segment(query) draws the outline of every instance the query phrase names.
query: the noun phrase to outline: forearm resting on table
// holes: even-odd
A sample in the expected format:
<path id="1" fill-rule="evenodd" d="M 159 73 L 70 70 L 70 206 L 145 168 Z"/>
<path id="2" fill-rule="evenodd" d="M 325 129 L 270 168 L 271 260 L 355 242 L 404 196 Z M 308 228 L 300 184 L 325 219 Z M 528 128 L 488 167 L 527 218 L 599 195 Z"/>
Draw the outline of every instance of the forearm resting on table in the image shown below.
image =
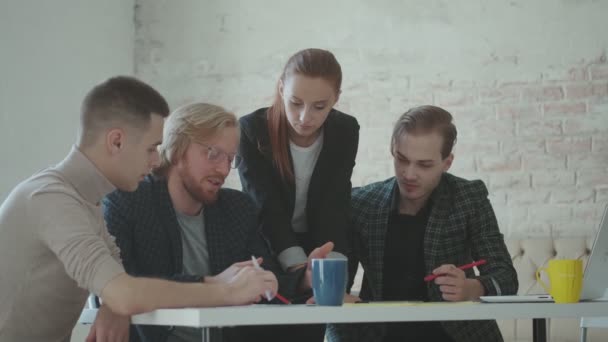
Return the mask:
<path id="1" fill-rule="evenodd" d="M 220 284 L 188 283 L 181 283 L 158 279 L 133 277 L 125 273 L 112 279 L 104 288 L 101 295 L 103 302 L 114 312 L 121 315 L 132 315 L 155 310 L 161 308 L 200 307 L 231 305 L 227 286 Z"/>

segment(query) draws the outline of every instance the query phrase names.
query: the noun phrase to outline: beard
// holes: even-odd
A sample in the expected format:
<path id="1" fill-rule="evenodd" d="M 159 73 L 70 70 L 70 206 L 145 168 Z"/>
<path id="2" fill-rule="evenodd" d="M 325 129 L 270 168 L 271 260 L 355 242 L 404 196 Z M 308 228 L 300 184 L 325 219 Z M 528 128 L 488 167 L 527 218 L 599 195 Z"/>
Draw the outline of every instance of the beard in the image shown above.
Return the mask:
<path id="1" fill-rule="evenodd" d="M 196 179 L 185 170 L 182 170 L 180 177 L 181 178 L 183 187 L 190 196 L 197 201 L 205 205 L 209 205 L 215 203 L 217 200 L 219 191 L 211 190 L 205 190 L 204 185 L 206 178 L 199 180 Z M 222 179 L 223 177 L 217 177 Z"/>

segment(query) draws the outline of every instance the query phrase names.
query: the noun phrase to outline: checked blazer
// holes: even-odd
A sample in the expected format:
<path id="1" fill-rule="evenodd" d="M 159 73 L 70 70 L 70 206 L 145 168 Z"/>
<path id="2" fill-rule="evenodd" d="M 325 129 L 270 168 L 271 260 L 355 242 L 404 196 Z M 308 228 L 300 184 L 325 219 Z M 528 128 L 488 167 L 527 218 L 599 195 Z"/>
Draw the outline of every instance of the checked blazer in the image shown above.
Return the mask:
<path id="1" fill-rule="evenodd" d="M 105 218 L 109 232 L 114 236 L 121 251 L 121 258 L 126 271 L 129 275 L 160 278 L 186 282 L 201 282 L 201 275 L 182 274 L 183 263 L 181 231 L 168 190 L 166 179 L 149 175 L 141 183 L 135 192 L 114 191 L 103 200 Z M 209 262 L 212 274 L 218 274 L 235 262 L 250 260 L 252 255 L 263 257 L 263 267 L 273 272 L 277 277 L 281 294 L 287 297 L 294 297 L 304 271 L 285 274 L 271 254 L 267 243 L 259 231 L 258 210 L 249 196 L 239 191 L 230 189 L 221 189 L 216 202 L 204 207 L 205 232 L 209 251 Z M 142 341 L 165 341 L 172 327 L 140 326 L 131 331 L 131 341 L 139 341 L 138 334 Z"/>
<path id="2" fill-rule="evenodd" d="M 491 205 L 487 197 L 488 191 L 481 180 L 469 181 L 444 172 L 438 186 L 431 195 L 432 207 L 423 242 L 425 271 L 428 275 L 436 268 L 444 264 L 462 265 L 481 259 L 487 259 L 487 264 L 478 267 L 480 275 L 476 277 L 472 269 L 465 271 L 468 278 L 477 278 L 485 289 L 486 295 L 503 295 L 516 294 L 518 287 L 517 275 L 501 234 Z M 383 268 L 385 240 L 394 191 L 399 191 L 394 177 L 384 181 L 353 190 L 352 199 L 352 237 L 353 253 L 349 259 L 351 277 L 349 287 L 352 286 L 354 272 L 359 262 L 364 268 L 364 278 L 360 295 L 363 300 L 383 300 Z M 487 341 L 503 341 L 495 320 L 485 321 L 445 321 L 440 323 L 451 338 L 458 342 Z M 328 330 L 330 341 L 381 341 L 386 327 L 382 324 L 367 324 L 363 325 L 331 325 Z M 430 282 L 427 288 L 428 296 L 431 301 L 443 301 L 438 285 Z"/>

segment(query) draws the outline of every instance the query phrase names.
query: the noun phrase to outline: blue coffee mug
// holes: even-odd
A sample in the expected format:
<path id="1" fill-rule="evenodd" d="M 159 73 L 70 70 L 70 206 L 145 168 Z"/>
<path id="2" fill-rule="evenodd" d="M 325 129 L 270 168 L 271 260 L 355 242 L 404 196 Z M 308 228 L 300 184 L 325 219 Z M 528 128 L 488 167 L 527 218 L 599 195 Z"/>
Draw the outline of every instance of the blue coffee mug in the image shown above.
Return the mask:
<path id="1" fill-rule="evenodd" d="M 347 280 L 348 268 L 346 259 L 337 259 L 312 259 L 312 283 L 314 299 L 317 305 L 328 306 L 341 306 L 343 303 Z"/>

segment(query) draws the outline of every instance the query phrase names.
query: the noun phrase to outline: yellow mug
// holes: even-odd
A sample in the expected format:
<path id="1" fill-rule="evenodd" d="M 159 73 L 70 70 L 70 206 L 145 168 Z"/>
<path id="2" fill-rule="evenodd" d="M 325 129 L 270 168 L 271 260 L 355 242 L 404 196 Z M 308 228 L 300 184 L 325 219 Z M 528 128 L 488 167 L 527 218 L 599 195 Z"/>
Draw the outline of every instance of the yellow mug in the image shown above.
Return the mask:
<path id="1" fill-rule="evenodd" d="M 548 267 L 542 267 L 537 270 L 536 275 L 537 280 L 542 287 L 551 295 L 556 303 L 577 303 L 580 298 L 582 288 L 583 272 L 583 267 L 582 260 L 578 259 L 557 259 L 549 261 Z M 540 274 L 542 270 L 546 271 L 549 277 L 550 288 L 541 280 Z"/>

